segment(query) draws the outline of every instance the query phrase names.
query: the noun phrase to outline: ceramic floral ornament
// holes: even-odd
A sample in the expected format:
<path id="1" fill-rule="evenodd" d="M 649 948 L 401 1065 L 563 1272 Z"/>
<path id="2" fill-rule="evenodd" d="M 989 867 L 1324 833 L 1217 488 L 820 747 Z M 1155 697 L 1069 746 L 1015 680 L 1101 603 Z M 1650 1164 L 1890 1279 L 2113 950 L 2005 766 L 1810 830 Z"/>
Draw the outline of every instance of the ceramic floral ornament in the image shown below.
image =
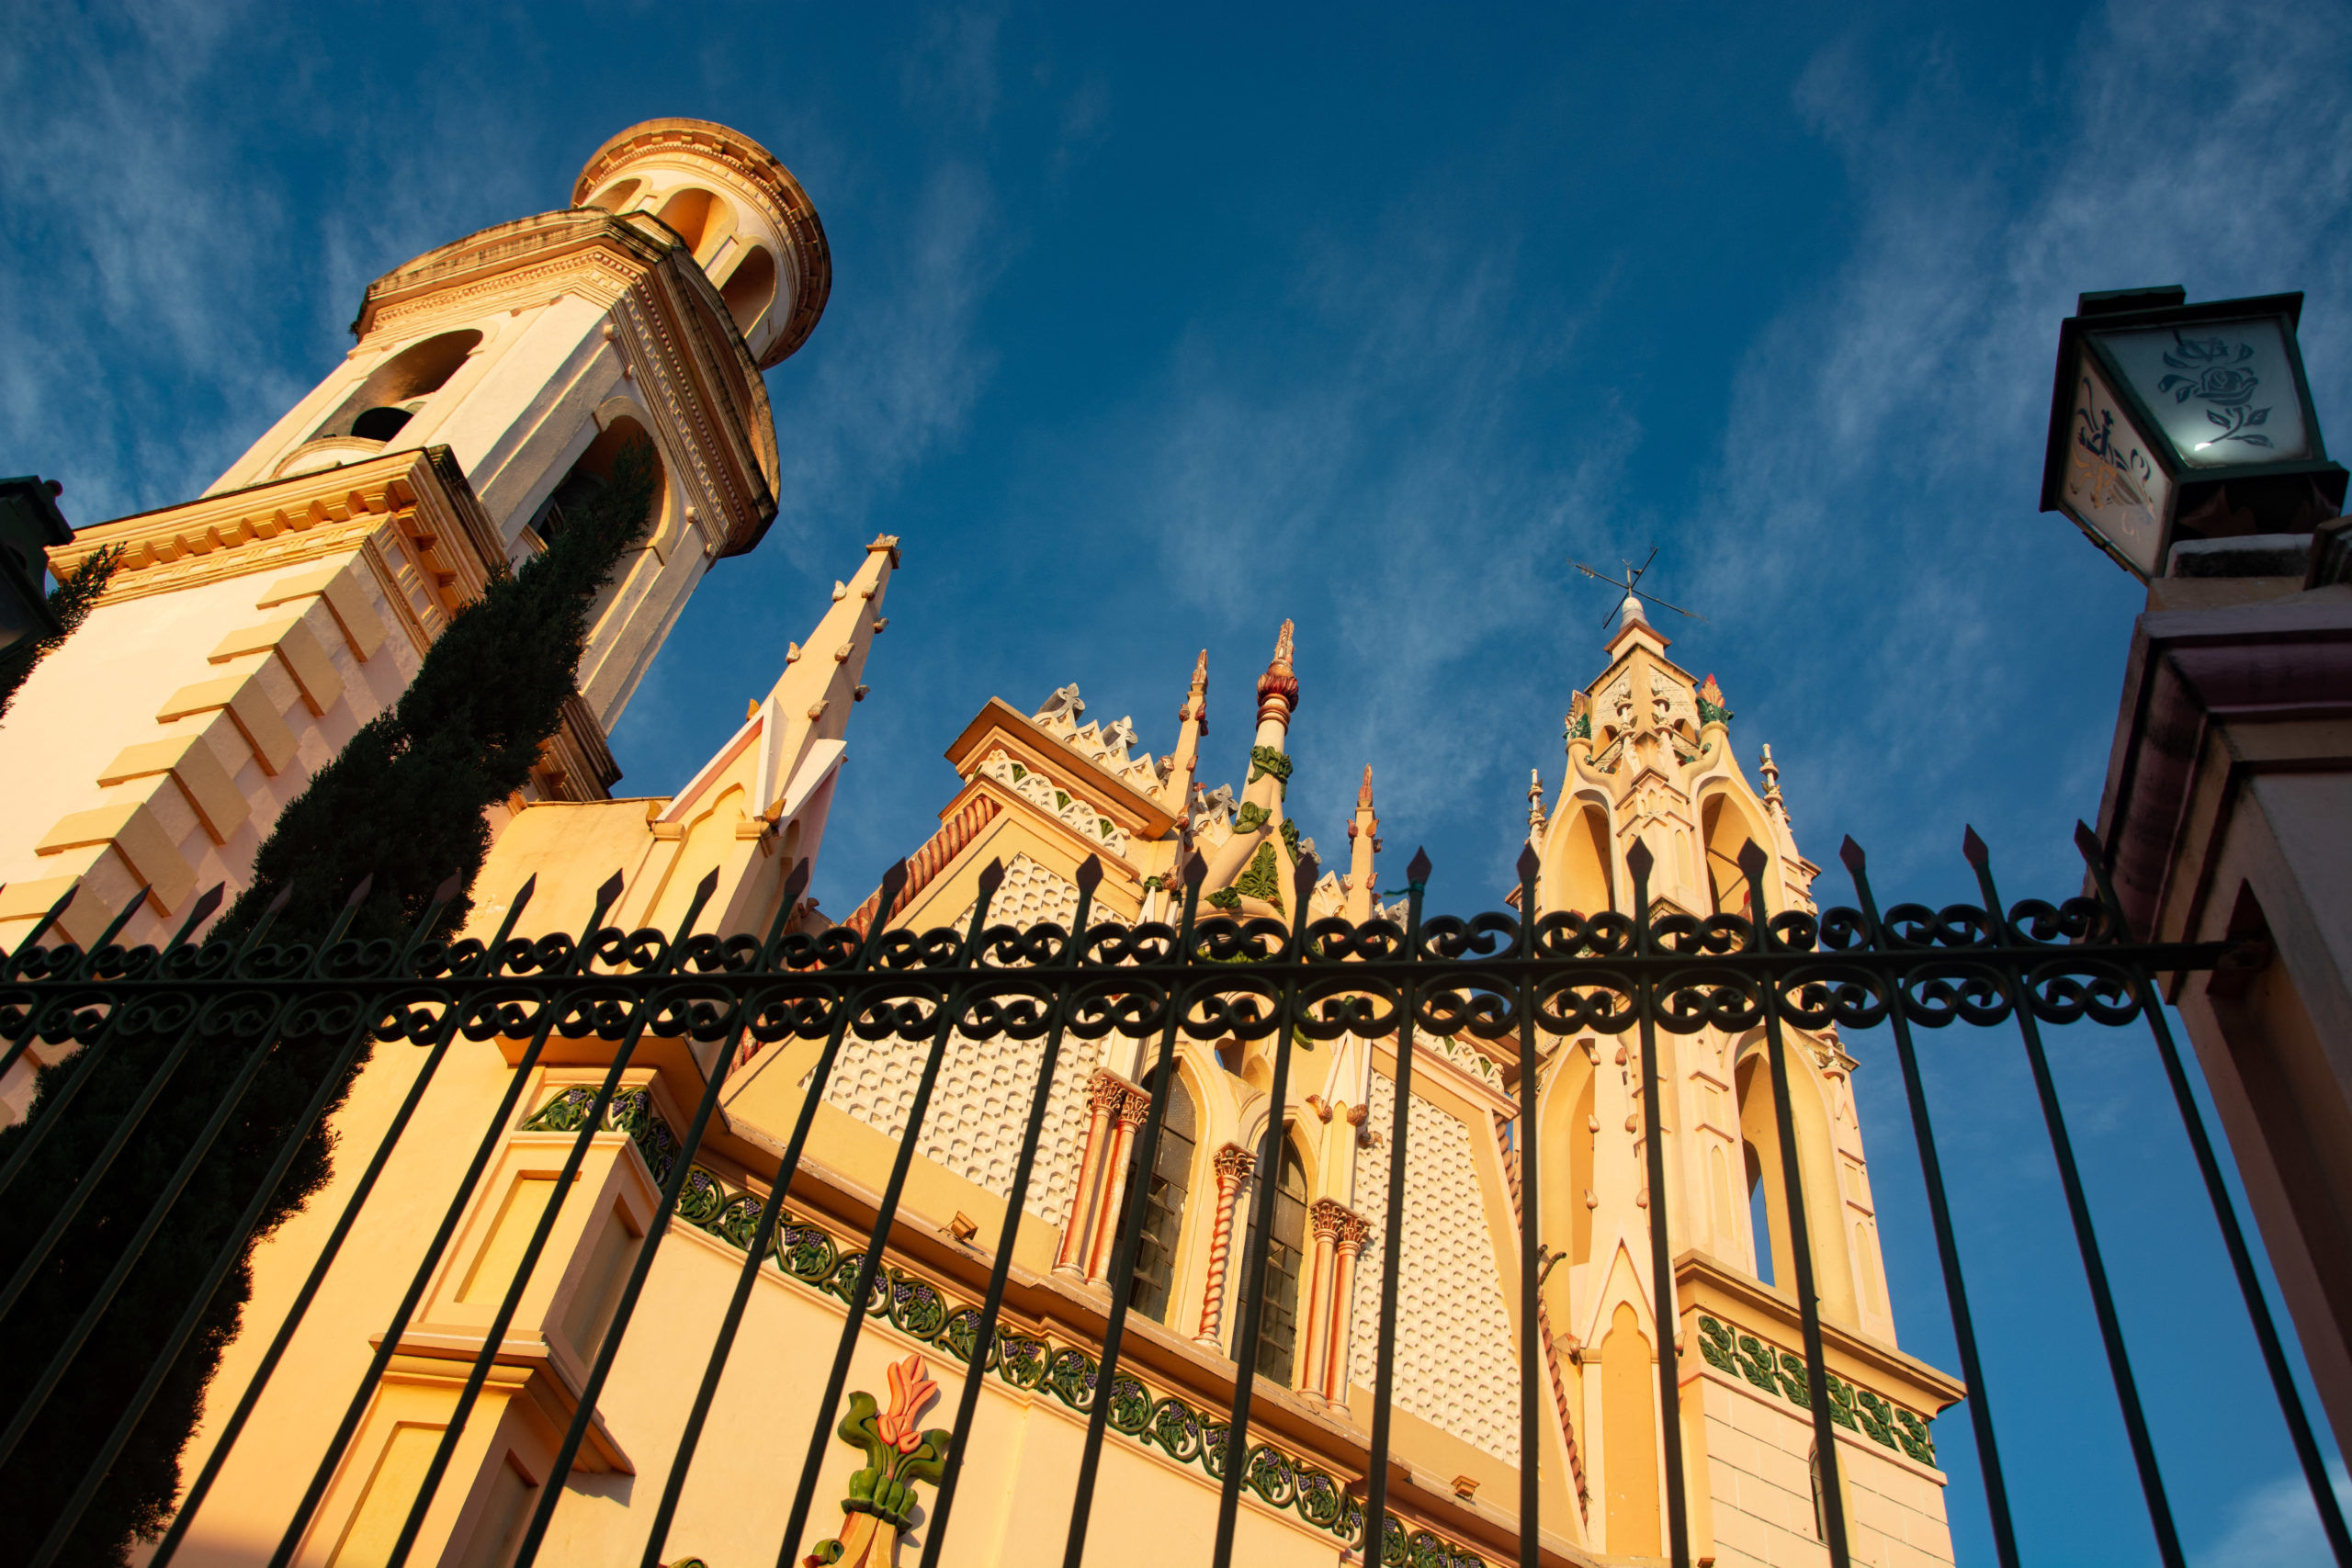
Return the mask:
<path id="1" fill-rule="evenodd" d="M 888 1367 L 890 1405 L 880 1411 L 873 1395 L 859 1390 L 849 1394 L 849 1409 L 836 1430 L 841 1441 L 865 1450 L 867 1464 L 851 1475 L 840 1536 L 820 1542 L 804 1560 L 805 1568 L 887 1568 L 895 1563 L 899 1534 L 909 1526 L 917 1506 L 915 1482 L 941 1478 L 953 1437 L 946 1428 L 917 1429 L 919 1416 L 939 1393 L 920 1354 Z"/>

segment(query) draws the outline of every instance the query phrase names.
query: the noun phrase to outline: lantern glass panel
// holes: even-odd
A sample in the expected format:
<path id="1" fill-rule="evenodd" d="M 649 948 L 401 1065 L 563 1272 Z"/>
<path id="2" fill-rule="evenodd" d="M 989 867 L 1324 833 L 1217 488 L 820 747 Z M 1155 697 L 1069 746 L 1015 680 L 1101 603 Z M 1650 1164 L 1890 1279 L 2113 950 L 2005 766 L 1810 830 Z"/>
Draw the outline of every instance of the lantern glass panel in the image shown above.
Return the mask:
<path id="1" fill-rule="evenodd" d="M 2171 482 L 2147 454 L 2147 442 L 2110 388 L 2098 363 L 2086 353 L 2080 357 L 2062 499 L 2068 512 L 2105 538 L 2145 576 L 2156 575 Z"/>
<path id="2" fill-rule="evenodd" d="M 2099 334 L 2101 341 L 2163 427 L 2163 434 L 2182 463 L 2199 468 L 2306 458 L 2312 456 L 2286 334 L 2278 318 L 2264 317 L 2239 321 L 2201 322 Z"/>

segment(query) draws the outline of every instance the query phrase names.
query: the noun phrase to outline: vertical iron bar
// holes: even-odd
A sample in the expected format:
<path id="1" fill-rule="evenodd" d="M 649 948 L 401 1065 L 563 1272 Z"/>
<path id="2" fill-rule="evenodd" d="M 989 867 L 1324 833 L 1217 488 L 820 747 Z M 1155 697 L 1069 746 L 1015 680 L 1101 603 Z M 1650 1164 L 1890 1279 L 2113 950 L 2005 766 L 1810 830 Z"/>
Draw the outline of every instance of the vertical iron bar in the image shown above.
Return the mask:
<path id="1" fill-rule="evenodd" d="M 1155 1069 L 1163 1089 L 1151 1096 L 1143 1137 L 1134 1154 L 1140 1179 L 1129 1180 L 1125 1213 L 1119 1216 L 1110 1284 L 1110 1304 L 1065 1546 L 1064 1568 L 1081 1568 L 1107 1423 L 1108 1407 L 1127 1318 L 1135 1256 L 1146 1211 L 1145 1199 L 1172 1078 L 1177 1035 L 1189 1001 L 1184 979 L 1191 964 L 1198 901 L 1206 869 L 1205 860 L 1193 853 L 1183 866 L 1186 894 L 1177 938 L 1175 968 L 1168 982 L 1167 1013 Z"/>
<path id="2" fill-rule="evenodd" d="M 661 1199 L 578 1397 L 575 1412 L 547 1476 L 524 1538 L 509 1568 L 528 1568 L 534 1563 L 600 1397 L 683 1191 L 752 1015 L 752 998 L 738 998 L 734 1024 L 720 1034 L 703 1093 L 662 1189 Z M 805 860 L 793 867 L 780 894 L 777 914 L 760 952 L 769 953 L 806 886 L 809 867 Z M 682 1037 L 691 1062 L 692 1045 Z"/>
<path id="3" fill-rule="evenodd" d="M 1393 1086 L 1394 1097 L 1384 1222 L 1384 1258 L 1372 1441 L 1368 1460 L 1363 1553 L 1364 1568 L 1380 1568 L 1385 1562 L 1386 1503 L 1408 1154 L 1417 983 L 1409 971 L 1400 989 Z M 1406 955 L 1408 965 L 1419 962 L 1421 918 L 1430 864 L 1424 849 L 1419 849 L 1408 870 L 1408 907 Z"/>
<path id="4" fill-rule="evenodd" d="M 1082 966 L 1088 919 L 1103 872 L 1099 857 L 1091 854 L 1074 877 L 1080 895 L 1069 938 L 1061 956 L 1061 966 L 1071 974 L 1069 981 L 1054 989 L 1051 1021 L 1008 1201 L 1004 1225 L 975 1335 L 953 1429 L 959 1437 L 950 1449 L 927 1521 L 920 1568 L 937 1568 L 972 1433 L 1038 1148 L 1040 1145 L 1078 969 Z"/>
<path id="5" fill-rule="evenodd" d="M 697 886 L 677 931 L 637 1000 L 632 1018 L 591 1104 L 489 1327 L 385 1567 L 402 1568 L 413 1548 L 484 1384 L 595 1136 L 601 1132 L 622 1079 L 654 1015 L 655 994 L 651 977 L 675 972 L 700 912 L 715 891 L 718 874 L 715 866 Z"/>
<path id="6" fill-rule="evenodd" d="M 641 1560 L 642 1568 L 657 1568 L 700 1438 L 760 1269 L 775 1237 L 791 1179 L 796 1173 L 854 1011 L 851 993 L 844 985 L 826 1042 L 812 1070 L 794 1127 L 746 1252 L 726 1314 L 713 1344 L 690 1416 L 670 1462 L 669 1472 Z M 868 969 L 879 953 L 888 929 L 887 919 L 908 876 L 907 863 L 901 859 L 883 876 L 877 910 L 849 971 L 853 974 Z M 773 963 L 774 942 L 763 949 L 763 959 Z M 789 919 L 790 900 L 780 909 L 779 919 Z"/>
<path id="7" fill-rule="evenodd" d="M 1277 1010 L 1278 1038 L 1270 1096 L 1269 1122 L 1263 1135 L 1250 1221 L 1241 1251 L 1242 1310 L 1234 1337 L 1235 1385 L 1225 1439 L 1226 1459 L 1212 1560 L 1214 1568 L 1230 1568 L 1241 1481 L 1247 1465 L 1249 1424 L 1256 1378 L 1255 1360 L 1263 1312 L 1263 1274 L 1283 1145 L 1297 982 L 1295 976 L 1284 982 Z M 1311 854 L 1300 853 L 1294 875 L 1294 909 L 1289 956 L 1294 966 L 1303 967 L 1306 960 L 1305 942 L 1308 899 L 1314 887 L 1317 861 Z M 1153 1173 L 1148 1167 L 1137 1174 L 1148 1186 Z M 1108 1400 L 1108 1387 L 1098 1388 L 1097 1401 Z"/>
<path id="8" fill-rule="evenodd" d="M 550 987 L 530 1042 L 510 1075 L 507 1087 L 444 1214 L 332 1438 L 269 1562 L 268 1568 L 287 1568 L 312 1518 L 426 1288 L 460 1222 L 477 1184 L 508 1130 L 514 1110 L 562 1012 L 560 993 Z M 594 906 L 580 940 L 558 979 L 580 975 L 592 960 L 602 919 L 620 896 L 625 882 L 617 870 L 598 890 Z M 164 1568 L 161 1553 L 150 1568 Z"/>
<path id="9" fill-rule="evenodd" d="M 1973 1327 L 1944 1182 L 1900 981 L 1890 968 L 1886 976 L 1889 1022 L 1894 1034 L 1921 1164 L 1956 1342 L 1968 1391 L 1966 1396 L 2000 1568 L 2020 1568 L 2004 1472 L 2000 1464 L 1985 1380 Z M 1888 939 L 1867 876 L 1864 852 L 1848 836 L 1839 852 L 1854 880 L 1872 951 L 1884 953 Z"/>
<path id="10" fill-rule="evenodd" d="M 1781 998 L 1778 980 L 1766 971 L 1758 981 L 1764 1015 L 1793 1272 L 1806 1360 L 1807 1389 L 1819 1469 L 1824 1531 L 1833 1568 L 1849 1568 L 1851 1560 L 1842 1498 L 1843 1487 L 1828 1393 L 1825 1348 L 1814 1269 L 1781 1014 Z M 1764 879 L 1770 863 L 1762 849 L 1749 839 L 1737 858 L 1748 885 L 1756 953 L 1770 953 L 1775 946 Z"/>
<path id="11" fill-rule="evenodd" d="M 1657 998 L 1646 985 L 1637 991 L 1640 1047 L 1644 1065 L 1644 1127 L 1658 1383 L 1666 1474 L 1671 1568 L 1690 1568 L 1685 1462 L 1679 1411 L 1679 1326 L 1668 1217 L 1667 1169 L 1663 1145 L 1663 1113 L 1656 1021 Z M 1634 886 L 1636 953 L 1646 957 L 1651 950 L 1648 875 L 1654 863 L 1647 846 L 1637 840 L 1627 852 Z"/>
<path id="12" fill-rule="evenodd" d="M 981 940 L 989 908 L 1005 873 L 1001 860 L 992 860 L 980 874 L 973 911 L 954 976 L 943 989 L 936 1027 L 908 1115 L 900 1144 L 847 1305 L 846 1316 L 797 1486 L 793 1506 L 778 1555 L 778 1568 L 794 1568 L 798 1541 L 805 1530 L 826 1448 L 892 1231 L 905 1181 L 914 1159 L 936 1080 L 978 967 Z M 876 908 L 875 924 L 888 920 L 888 904 Z"/>
<path id="13" fill-rule="evenodd" d="M 2298 1391 L 2245 1239 L 2155 987 L 2144 965 L 2134 964 L 2131 972 L 2219 1223 L 2267 1367 L 2332 1551 L 2338 1563 L 2352 1568 L 2352 1543 L 2323 1457 Z M 2115 927 L 2116 940 L 2129 941 L 2130 927 L 2105 865 L 2102 845 L 2088 825 L 2078 821 L 2075 839 Z"/>
<path id="14" fill-rule="evenodd" d="M 1535 1025 L 1540 994 L 1535 979 L 1538 853 L 1531 842 L 1519 856 L 1520 917 L 1515 954 L 1522 963 L 1519 998 L 1520 1030 L 1519 1100 L 1516 1126 L 1521 1187 L 1520 1294 L 1521 1462 L 1518 1535 L 1520 1568 L 1540 1568 L 1541 1546 L 1540 1458 L 1544 1445 L 1540 1412 L 1545 1393 L 1539 1325 L 1542 1265 L 1538 1155 L 1540 1078 Z"/>
<path id="15" fill-rule="evenodd" d="M 433 1047 L 384 1133 L 265 1353 L 151 1559 L 151 1568 L 163 1568 L 172 1558 L 247 1422 L 409 1122 L 445 1059 L 467 1011 L 453 996 L 445 1011 Z M 493 976 L 501 964 L 499 953 L 537 886 L 534 875 L 516 892 L 500 929 L 482 953 L 481 977 Z M 434 919 L 431 913 L 417 927 L 418 935 L 429 932 Z M 436 904 L 451 901 L 436 896 Z"/>
<path id="16" fill-rule="evenodd" d="M 2033 992 L 2024 966 L 2030 957 L 2016 943 L 1989 868 L 1989 851 L 1971 826 L 1964 834 L 1963 853 L 1973 869 L 1984 901 L 1985 915 L 1994 927 L 1996 949 L 2026 1049 L 2090 1290 L 2105 1349 L 2159 1551 L 2166 1568 L 2187 1568 L 2125 1345 L 2122 1331 L 2032 1005 Z"/>
<path id="17" fill-rule="evenodd" d="M 18 978 L 23 965 L 41 939 L 59 919 L 62 913 L 78 893 L 81 885 L 78 881 L 58 897 L 44 915 L 28 932 L 10 955 L 5 970 L 0 970 L 0 979 L 14 981 Z M 143 886 L 140 890 L 141 900 L 144 899 L 147 890 Z"/>

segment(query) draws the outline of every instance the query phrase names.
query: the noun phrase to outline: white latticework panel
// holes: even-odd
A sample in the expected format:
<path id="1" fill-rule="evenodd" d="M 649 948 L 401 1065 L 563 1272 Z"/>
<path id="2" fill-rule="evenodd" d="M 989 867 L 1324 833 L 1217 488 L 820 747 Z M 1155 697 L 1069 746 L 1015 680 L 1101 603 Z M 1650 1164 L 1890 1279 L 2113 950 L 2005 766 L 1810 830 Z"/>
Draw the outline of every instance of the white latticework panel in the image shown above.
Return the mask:
<path id="1" fill-rule="evenodd" d="M 1519 1462 L 1518 1374 L 1506 1305 L 1480 1193 L 1468 1128 L 1417 1095 L 1411 1104 L 1408 1162 L 1412 1179 L 1406 1195 L 1394 1402 L 1509 1464 Z M 1351 1381 L 1374 1387 L 1389 1151 L 1385 1145 L 1360 1157 L 1354 1208 L 1374 1225 L 1359 1258 L 1351 1348 Z M 1387 1133 L 1396 1100 L 1390 1078 L 1373 1075 L 1369 1125 Z"/>
<path id="2" fill-rule="evenodd" d="M 918 1148 L 919 1156 L 1008 1199 L 1044 1047 L 1043 1041 L 956 1039 L 948 1045 Z M 1039 1150 L 1024 1210 L 1050 1224 L 1062 1225 L 1071 1204 L 1089 1115 L 1084 1094 L 1086 1081 L 1102 1059 L 1100 1043 L 1066 1037 L 1050 1094 Z M 843 1040 L 825 1100 L 895 1140 L 903 1137 L 929 1043 L 861 1040 L 853 1034 Z M 1075 916 L 1078 889 L 1024 854 L 1017 854 L 991 904 L 989 924 L 1008 923 L 1023 929 L 1043 919 L 1068 925 Z M 968 905 L 953 924 L 959 932 L 969 925 Z"/>

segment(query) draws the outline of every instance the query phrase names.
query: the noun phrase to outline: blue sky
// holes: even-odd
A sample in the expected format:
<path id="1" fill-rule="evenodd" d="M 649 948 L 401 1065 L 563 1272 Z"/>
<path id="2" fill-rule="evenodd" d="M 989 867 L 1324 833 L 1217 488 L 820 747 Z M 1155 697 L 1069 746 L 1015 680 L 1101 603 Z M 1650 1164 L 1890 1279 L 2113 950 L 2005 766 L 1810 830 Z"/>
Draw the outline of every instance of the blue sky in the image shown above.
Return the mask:
<path id="1" fill-rule="evenodd" d="M 1442 907 L 1487 908 L 1507 883 L 1532 764 L 1556 784 L 1567 694 L 1597 672 L 1606 596 L 1566 565 L 1662 550 L 1653 585 L 1708 619 L 1667 626 L 1686 666 L 1720 676 L 1745 761 L 1772 743 L 1803 846 L 1826 865 L 1844 832 L 1868 845 L 1883 897 L 1967 897 L 1962 824 L 1984 832 L 2011 896 L 2073 890 L 2072 821 L 2096 812 L 2137 590 L 2036 501 L 2056 327 L 2080 289 L 2178 281 L 2196 298 L 2307 289 L 2303 341 L 2323 423 L 2352 413 L 2352 11 L 2333 3 L 1802 6 L 1193 8 L 1145 22 L 1126 8 L 409 6 L 270 10 L 205 5 L 10 8 L 0 262 L 0 466 L 60 477 L 83 524 L 194 494 L 337 359 L 367 280 L 470 229 L 563 204 L 579 164 L 614 130 L 657 114 L 718 118 L 761 139 L 802 178 L 832 242 L 835 290 L 808 347 L 770 375 L 786 468 L 784 513 L 760 551 L 714 570 L 620 726 L 625 792 L 673 789 L 728 732 L 877 530 L 906 543 L 817 890 L 842 910 L 926 835 L 954 781 L 939 751 L 990 694 L 1027 707 L 1067 681 L 1165 750 L 1195 649 L 1211 650 L 1211 780 L 1242 761 L 1250 686 L 1283 616 L 1299 622 L 1294 813 L 1335 847 L 1362 764 L 1375 765 L 1392 874 L 1426 842 Z M 2059 1070 L 2193 1562 L 2283 1563 L 2324 1557 L 2179 1134 L 2142 1035 L 2059 1038 Z M 2030 1085 L 2013 1035 L 1925 1042 L 2029 1559 L 2089 1564 L 2154 1562 Z M 1891 1051 L 1861 1036 L 1860 1089 L 1905 1347 L 1955 1367 Z M 1939 1424 L 1962 1562 L 1990 1562 L 1964 1416 Z"/>

